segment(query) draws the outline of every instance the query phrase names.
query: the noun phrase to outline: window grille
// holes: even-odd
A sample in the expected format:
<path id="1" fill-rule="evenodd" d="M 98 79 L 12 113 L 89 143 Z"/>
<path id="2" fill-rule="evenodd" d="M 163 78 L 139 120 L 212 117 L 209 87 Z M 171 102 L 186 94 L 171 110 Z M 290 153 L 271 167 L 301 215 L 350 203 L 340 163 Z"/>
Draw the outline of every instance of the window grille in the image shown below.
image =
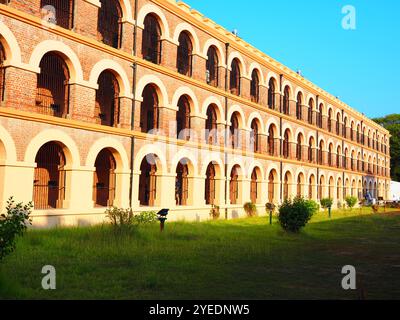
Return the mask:
<path id="1" fill-rule="evenodd" d="M 218 64 L 219 64 L 217 52 L 215 48 L 216 47 L 211 46 L 208 50 L 207 54 L 208 58 L 206 65 L 207 84 L 217 87 L 219 82 L 218 71 Z"/>
<path id="2" fill-rule="evenodd" d="M 42 16 L 51 17 L 49 22 L 53 22 L 57 25 L 63 28 L 68 29 L 72 29 L 73 27 L 74 0 L 41 0 L 40 7 L 42 11 Z M 45 8 L 49 8 L 46 6 L 50 6 L 54 8 L 54 12 L 44 12 Z"/>
<path id="3" fill-rule="evenodd" d="M 95 162 L 95 167 L 93 187 L 93 194 L 95 206 L 102 207 L 108 207 L 113 206 L 115 198 L 116 178 L 116 163 L 114 158 L 111 152 L 107 149 L 103 149 L 98 155 Z"/>
<path id="4" fill-rule="evenodd" d="M 161 62 L 161 51 L 162 47 L 161 38 L 161 30 L 158 22 L 156 16 L 149 14 L 151 15 L 147 15 L 144 21 L 144 25 L 142 45 L 142 53 L 144 59 L 153 63 L 158 64 Z"/>
<path id="5" fill-rule="evenodd" d="M 122 11 L 118 1 L 116 0 L 100 0 L 102 6 L 99 8 L 98 21 L 98 39 L 107 45 L 117 48 L 121 48 L 122 28 Z"/>
<path id="6" fill-rule="evenodd" d="M 99 77 L 98 84 L 99 88 L 96 92 L 96 103 L 95 112 L 97 116 L 97 121 L 99 124 L 114 127 L 119 123 L 119 116 L 120 102 L 119 97 L 120 93 L 119 86 L 118 82 L 116 78 L 112 73 L 108 71 L 104 71 Z"/>
<path id="7" fill-rule="evenodd" d="M 182 32 L 179 37 L 179 44 L 177 52 L 177 69 L 179 73 L 190 77 L 192 74 L 192 69 L 193 49 L 192 42 L 186 32 Z"/>

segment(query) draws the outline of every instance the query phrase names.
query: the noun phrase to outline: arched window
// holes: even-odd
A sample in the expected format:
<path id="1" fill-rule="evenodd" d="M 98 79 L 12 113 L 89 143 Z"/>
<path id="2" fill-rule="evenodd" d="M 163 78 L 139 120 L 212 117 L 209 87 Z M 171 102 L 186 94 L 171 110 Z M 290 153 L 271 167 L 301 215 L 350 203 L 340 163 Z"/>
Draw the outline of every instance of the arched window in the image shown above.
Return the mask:
<path id="1" fill-rule="evenodd" d="M 309 141 L 308 150 L 308 161 L 312 163 L 315 161 L 314 150 L 314 141 L 313 137 L 310 137 Z"/>
<path id="2" fill-rule="evenodd" d="M 268 96 L 268 107 L 271 109 L 275 109 L 275 83 L 273 78 L 272 77 L 269 81 Z"/>
<path id="3" fill-rule="evenodd" d="M 37 77 L 36 106 L 37 112 L 59 117 L 64 117 L 68 114 L 69 96 L 69 73 L 67 65 L 61 57 L 53 53 L 47 53 L 42 59 L 40 63 L 40 72 Z"/>
<path id="4" fill-rule="evenodd" d="M 268 151 L 269 155 L 275 155 L 275 144 L 274 129 L 272 125 L 269 127 L 268 138 Z"/>
<path id="5" fill-rule="evenodd" d="M 351 123 L 350 133 L 350 137 L 352 141 L 356 140 L 354 138 L 354 122 Z"/>
<path id="6" fill-rule="evenodd" d="M 217 87 L 219 83 L 219 74 L 218 70 L 219 66 L 219 61 L 218 57 L 217 50 L 214 46 L 210 46 L 207 53 L 206 72 L 206 76 L 207 84 Z"/>
<path id="7" fill-rule="evenodd" d="M 239 196 L 239 172 L 238 174 L 239 168 L 240 167 L 236 166 L 232 169 L 230 176 L 230 200 L 231 204 L 238 204 Z"/>
<path id="8" fill-rule="evenodd" d="M 313 118 L 314 100 L 312 99 L 309 100 L 308 113 L 308 120 L 309 124 L 313 124 Z"/>
<path id="9" fill-rule="evenodd" d="M 216 174 L 215 167 L 213 163 L 210 163 L 207 168 L 206 174 L 205 189 L 205 197 L 206 203 L 207 205 L 211 205 L 215 204 L 216 188 L 216 183 L 215 178 L 216 180 Z"/>
<path id="10" fill-rule="evenodd" d="M 97 117 L 97 122 L 102 125 L 112 126 L 116 126 L 119 122 L 119 99 L 120 91 L 118 82 L 114 74 L 108 71 L 105 71 L 100 74 L 98 81 L 98 88 L 96 91 L 96 97 L 95 114 Z"/>
<path id="11" fill-rule="evenodd" d="M 161 29 L 157 19 L 153 14 L 150 14 L 145 17 L 144 24 L 142 43 L 142 54 L 144 59 L 153 63 L 158 64 L 161 62 L 161 48 L 162 50 L 161 41 Z"/>
<path id="12" fill-rule="evenodd" d="M 296 193 L 297 197 L 301 197 L 303 194 L 304 181 L 304 177 L 302 173 L 301 172 L 298 176 L 297 183 L 297 188 Z"/>
<path id="13" fill-rule="evenodd" d="M 347 138 L 347 133 L 348 121 L 346 116 L 344 119 L 342 136 L 345 138 Z"/>
<path id="14" fill-rule="evenodd" d="M 157 187 L 157 167 L 155 161 L 155 155 L 147 155 L 142 161 L 140 168 L 139 187 L 139 201 L 141 206 L 154 206 L 156 199 L 157 195 L 156 191 Z"/>
<path id="15" fill-rule="evenodd" d="M 6 59 L 5 51 L 1 42 L 0 43 L 0 101 L 4 101 L 5 80 L 5 73 L 4 62 Z"/>
<path id="16" fill-rule="evenodd" d="M 148 133 L 152 130 L 158 129 L 159 110 L 158 106 L 159 104 L 158 95 L 153 85 L 147 85 L 144 89 L 142 96 L 143 100 L 141 104 L 140 118 L 140 122 L 141 132 Z"/>
<path id="17" fill-rule="evenodd" d="M 192 65 L 193 51 L 193 47 L 192 42 L 187 32 L 182 32 L 179 37 L 179 45 L 177 51 L 177 71 L 181 74 L 188 76 L 192 76 Z"/>
<path id="18" fill-rule="evenodd" d="M 217 117 L 216 108 L 214 105 L 210 105 L 207 110 L 206 129 L 206 139 L 207 143 L 212 144 L 216 144 L 218 141 L 217 132 L 218 134 L 217 127 Z"/>
<path id="19" fill-rule="evenodd" d="M 296 109 L 296 118 L 300 120 L 302 119 L 302 95 L 300 91 L 297 96 Z"/>
<path id="20" fill-rule="evenodd" d="M 341 123 L 340 119 L 340 115 L 338 112 L 336 120 L 336 134 L 339 135 L 340 135 L 340 123 Z"/>
<path id="21" fill-rule="evenodd" d="M 358 123 L 357 127 L 357 131 L 356 135 L 357 143 L 360 143 L 360 126 Z"/>
<path id="22" fill-rule="evenodd" d="M 107 45 L 117 48 L 121 48 L 122 28 L 122 11 L 118 0 L 100 0 L 101 5 L 98 11 L 98 24 L 97 28 L 98 34 L 98 39 Z"/>
<path id="23" fill-rule="evenodd" d="M 268 199 L 269 203 L 273 203 L 274 202 L 275 194 L 274 196 L 275 190 L 275 183 L 274 174 L 272 170 L 269 175 L 268 182 Z"/>
<path id="24" fill-rule="evenodd" d="M 324 176 L 321 176 L 320 179 L 318 187 L 318 199 L 320 200 L 324 198 L 324 194 L 325 180 Z"/>
<path id="25" fill-rule="evenodd" d="M 103 149 L 98 155 L 95 162 L 95 167 L 93 189 L 93 198 L 95 206 L 104 207 L 108 207 L 113 206 L 115 198 L 116 179 L 116 175 L 115 171 L 116 167 L 116 163 L 114 157 L 111 152 L 107 149 Z"/>
<path id="26" fill-rule="evenodd" d="M 259 101 L 259 78 L 257 70 L 254 69 L 251 76 L 251 82 L 250 89 L 251 101 L 258 103 Z"/>
<path id="27" fill-rule="evenodd" d="M 302 134 L 299 134 L 297 138 L 296 151 L 296 159 L 299 161 L 303 160 L 302 159 L 302 142 L 303 138 Z"/>
<path id="28" fill-rule="evenodd" d="M 235 113 L 234 113 L 231 118 L 230 134 L 231 138 L 231 145 L 234 149 L 238 147 L 239 145 L 239 124 L 238 115 Z"/>
<path id="29" fill-rule="evenodd" d="M 283 157 L 285 158 L 289 158 L 290 154 L 289 145 L 290 147 L 289 136 L 289 130 L 286 130 L 284 134 L 283 147 Z"/>
<path id="30" fill-rule="evenodd" d="M 251 139 L 253 147 L 253 151 L 255 152 L 259 152 L 260 150 L 259 133 L 258 124 L 256 119 L 254 119 L 251 124 Z"/>
<path id="31" fill-rule="evenodd" d="M 290 184 L 289 178 L 289 174 L 287 171 L 284 178 L 283 191 L 283 198 L 284 200 L 288 200 L 289 198 L 289 182 Z"/>
<path id="32" fill-rule="evenodd" d="M 329 145 L 328 156 L 328 164 L 329 166 L 333 166 L 333 144 L 331 144 Z"/>
<path id="33" fill-rule="evenodd" d="M 231 93 L 239 96 L 241 91 L 241 87 L 240 83 L 241 81 L 241 77 L 239 63 L 238 59 L 234 59 L 232 62 L 231 66 L 230 79 L 230 91 Z"/>
<path id="34" fill-rule="evenodd" d="M 340 162 L 341 156 L 341 149 L 339 146 L 337 149 L 336 160 L 336 164 L 337 168 L 340 168 L 341 166 L 341 160 Z"/>
<path id="35" fill-rule="evenodd" d="M 324 158 L 323 160 L 324 150 L 323 152 L 324 146 L 323 141 L 321 140 L 319 145 L 318 156 L 318 162 L 320 165 L 324 164 Z"/>
<path id="36" fill-rule="evenodd" d="M 41 0 L 40 6 L 42 18 L 46 18 L 47 22 L 54 23 L 60 27 L 68 29 L 72 29 L 73 25 L 74 4 L 74 0 Z"/>
<path id="37" fill-rule="evenodd" d="M 253 204 L 257 203 L 258 195 L 258 179 L 256 169 L 254 169 L 251 176 L 250 194 L 251 201 Z"/>
<path id="38" fill-rule="evenodd" d="M 319 106 L 318 113 L 318 125 L 321 129 L 323 126 L 323 105 L 322 102 Z"/>
<path id="39" fill-rule="evenodd" d="M 332 132 L 332 113 L 333 113 L 332 109 L 329 109 L 328 116 L 328 131 L 331 132 Z"/>
<path id="40" fill-rule="evenodd" d="M 284 90 L 283 102 L 282 111 L 283 113 L 288 115 L 290 112 L 289 107 L 290 109 L 290 90 L 288 86 L 286 86 Z"/>
<path id="41" fill-rule="evenodd" d="M 62 148 L 57 142 L 49 142 L 41 147 L 38 152 L 35 159 L 36 167 L 34 172 L 33 200 L 35 209 L 56 209 L 63 208 L 63 201 L 65 200 L 66 174 L 65 168 L 66 164 L 66 159 Z"/>
<path id="42" fill-rule="evenodd" d="M 315 185 L 315 179 L 314 175 L 311 175 L 309 179 L 308 190 L 308 197 L 309 199 L 313 199 L 314 197 L 314 192 L 313 192 Z"/>
<path id="43" fill-rule="evenodd" d="M 189 178 L 188 180 L 189 171 L 188 166 L 179 162 L 176 169 L 175 195 L 176 203 L 177 206 L 183 206 L 187 205 L 188 200 L 189 188 Z"/>
<path id="44" fill-rule="evenodd" d="M 178 104 L 178 110 L 176 115 L 177 127 L 177 138 L 184 140 L 189 140 L 190 136 L 190 103 L 187 97 L 183 96 L 179 99 Z"/>

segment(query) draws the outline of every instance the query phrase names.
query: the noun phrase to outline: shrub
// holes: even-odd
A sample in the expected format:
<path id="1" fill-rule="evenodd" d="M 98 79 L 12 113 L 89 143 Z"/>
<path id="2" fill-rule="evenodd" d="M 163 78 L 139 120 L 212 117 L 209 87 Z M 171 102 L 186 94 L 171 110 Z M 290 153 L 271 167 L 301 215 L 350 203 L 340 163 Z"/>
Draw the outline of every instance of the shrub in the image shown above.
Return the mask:
<path id="1" fill-rule="evenodd" d="M 255 204 L 251 202 L 246 202 L 243 207 L 248 217 L 252 217 L 256 216 L 257 212 L 257 209 Z"/>
<path id="2" fill-rule="evenodd" d="M 32 208 L 33 207 L 31 202 L 25 205 L 21 203 L 15 203 L 12 197 L 7 201 L 6 211 L 8 212 L 5 214 L 1 214 L 0 219 L 0 261 L 7 255 L 11 253 L 15 250 L 16 246 L 15 242 L 17 236 L 22 236 L 26 230 L 28 224 L 31 224 L 31 220 L 30 216 Z"/>
<path id="3" fill-rule="evenodd" d="M 212 205 L 212 208 L 210 210 L 210 216 L 215 220 L 219 219 L 220 215 L 220 207 L 216 205 Z"/>
<path id="4" fill-rule="evenodd" d="M 325 209 L 332 207 L 333 203 L 333 199 L 329 198 L 324 198 L 320 200 L 321 206 L 324 210 Z"/>
<path id="5" fill-rule="evenodd" d="M 352 196 L 348 196 L 348 198 L 347 196 L 345 200 L 346 202 L 348 207 L 351 209 L 355 206 L 358 200 L 356 197 Z"/>
<path id="6" fill-rule="evenodd" d="M 106 217 L 110 220 L 112 226 L 116 228 L 128 228 L 132 226 L 133 218 L 133 214 L 131 209 L 124 209 L 113 206 L 113 207 L 108 208 L 105 213 L 106 213 Z"/>
<path id="7" fill-rule="evenodd" d="M 301 228 L 305 226 L 311 218 L 313 214 L 317 212 L 318 205 L 314 201 L 306 200 L 301 197 L 297 197 L 293 200 L 285 200 L 279 209 L 279 214 L 278 219 L 280 224 L 284 230 L 291 232 L 299 232 Z"/>
<path id="8" fill-rule="evenodd" d="M 156 212 L 152 211 L 145 211 L 133 216 L 132 221 L 133 224 L 136 225 L 153 224 L 157 222 L 158 221 L 158 217 Z"/>

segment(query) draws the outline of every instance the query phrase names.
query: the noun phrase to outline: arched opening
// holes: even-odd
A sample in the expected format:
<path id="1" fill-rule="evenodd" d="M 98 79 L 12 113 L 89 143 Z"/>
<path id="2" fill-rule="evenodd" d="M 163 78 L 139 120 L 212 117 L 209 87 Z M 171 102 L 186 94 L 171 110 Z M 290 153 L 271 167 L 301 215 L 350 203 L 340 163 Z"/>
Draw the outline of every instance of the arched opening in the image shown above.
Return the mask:
<path id="1" fill-rule="evenodd" d="M 325 178 L 326 177 L 322 176 L 321 175 L 318 187 L 318 200 L 320 200 L 324 198 L 325 196 Z"/>
<path id="2" fill-rule="evenodd" d="M 68 29 L 72 29 L 73 25 L 74 5 L 74 0 L 41 0 L 40 5 L 42 18 L 46 17 L 47 22 L 54 23 L 60 27 Z M 51 7 L 46 7 L 50 5 Z M 54 13 L 52 7 L 54 8 Z"/>
<path id="3" fill-rule="evenodd" d="M 334 165 L 333 150 L 334 147 L 332 143 L 329 144 L 328 155 L 328 164 L 329 166 L 333 166 Z"/>
<path id="4" fill-rule="evenodd" d="M 336 164 L 337 168 L 341 168 L 342 165 L 341 160 L 341 147 L 339 146 L 337 147 L 336 160 Z"/>
<path id="5" fill-rule="evenodd" d="M 269 203 L 274 203 L 278 200 L 276 199 L 277 193 L 275 189 L 276 189 L 278 185 L 277 173 L 275 169 L 274 169 L 270 171 L 268 179 L 268 199 Z"/>
<path id="6" fill-rule="evenodd" d="M 218 70 L 219 66 L 219 61 L 216 47 L 211 45 L 207 52 L 206 72 L 206 76 L 207 84 L 217 87 L 219 83 L 219 74 Z"/>
<path id="7" fill-rule="evenodd" d="M 122 28 L 122 11 L 118 0 L 100 0 L 101 5 L 98 11 L 98 23 L 97 28 L 98 40 L 103 42 L 105 44 L 117 48 L 121 48 Z"/>
<path id="8" fill-rule="evenodd" d="M 289 158 L 290 156 L 290 130 L 288 129 L 286 129 L 284 134 L 283 147 L 283 157 L 285 158 Z"/>
<path id="9" fill-rule="evenodd" d="M 48 53 L 43 56 L 39 66 L 41 71 L 37 76 L 36 107 L 37 112 L 58 117 L 64 117 L 68 114 L 69 98 L 69 81 L 70 77 L 68 67 L 62 58 L 58 55 L 54 53 Z"/>
<path id="10" fill-rule="evenodd" d="M 300 120 L 302 119 L 302 94 L 300 91 L 297 96 L 296 109 L 296 118 Z"/>
<path id="11" fill-rule="evenodd" d="M 303 173 L 299 173 L 297 180 L 297 188 L 296 193 L 297 197 L 302 197 L 304 193 L 304 177 Z"/>
<path id="12" fill-rule="evenodd" d="M 119 101 L 120 91 L 119 84 L 116 78 L 112 72 L 108 71 L 103 71 L 100 75 L 98 81 L 98 88 L 96 91 L 96 96 L 95 113 L 97 121 L 99 124 L 113 127 L 117 126 L 119 122 L 119 118 L 120 100 Z"/>
<path id="13" fill-rule="evenodd" d="M 331 132 L 332 132 L 333 128 L 332 125 L 333 117 L 332 119 L 333 110 L 331 109 L 329 109 L 328 114 L 328 131 Z"/>
<path id="14" fill-rule="evenodd" d="M 328 197 L 329 199 L 333 199 L 334 195 L 334 181 L 333 177 L 330 177 L 329 182 Z"/>
<path id="15" fill-rule="evenodd" d="M 342 180 L 339 178 L 337 182 L 337 200 L 340 201 L 342 200 L 343 191 L 342 190 Z"/>
<path id="16" fill-rule="evenodd" d="M 103 149 L 98 155 L 95 162 L 95 167 L 93 187 L 93 198 L 95 206 L 100 207 L 110 207 L 114 205 L 114 203 L 116 192 L 116 162 L 114 157 L 112 153 L 109 149 Z"/>
<path id="17" fill-rule="evenodd" d="M 341 122 L 340 119 L 340 115 L 338 112 L 336 119 L 336 134 L 339 135 L 340 135 L 340 126 Z"/>
<path id="18" fill-rule="evenodd" d="M 270 125 L 268 132 L 268 151 L 269 155 L 274 156 L 276 156 L 278 151 L 276 145 L 275 147 L 276 142 L 275 133 L 276 128 L 274 125 Z"/>
<path id="19" fill-rule="evenodd" d="M 1 42 L 0 43 L 0 101 L 4 101 L 5 83 L 5 73 L 4 62 L 6 59 L 5 51 L 3 46 Z"/>
<path id="20" fill-rule="evenodd" d="M 188 76 L 192 76 L 192 68 L 193 50 L 193 46 L 190 37 L 187 32 L 181 32 L 181 33 L 178 40 L 179 41 L 179 45 L 177 51 L 177 69 L 178 73 Z"/>
<path id="21" fill-rule="evenodd" d="M 256 167 L 252 172 L 251 176 L 250 193 L 251 202 L 255 204 L 258 203 L 259 195 L 259 190 L 260 186 L 259 179 L 260 174 L 256 171 L 258 171 Z"/>
<path id="22" fill-rule="evenodd" d="M 230 92 L 235 95 L 238 95 L 239 97 L 241 90 L 241 76 L 240 71 L 239 60 L 235 58 L 232 62 L 231 64 L 230 81 Z"/>
<path id="23" fill-rule="evenodd" d="M 357 197 L 356 182 L 354 179 L 352 182 L 351 196 L 356 197 Z"/>
<path id="24" fill-rule="evenodd" d="M 315 199 L 315 190 L 314 192 L 316 184 L 315 183 L 315 176 L 313 175 L 311 175 L 309 179 L 308 190 L 308 198 L 311 199 Z"/>
<path id="25" fill-rule="evenodd" d="M 180 161 L 177 166 L 176 170 L 175 191 L 175 195 L 176 205 L 179 206 L 184 206 L 188 205 L 189 191 L 189 168 L 187 164 L 187 161 Z"/>
<path id="26" fill-rule="evenodd" d="M 161 29 L 157 17 L 153 14 L 148 14 L 144 20 L 144 25 L 142 43 L 142 55 L 144 59 L 153 63 L 158 64 L 161 62 L 162 43 L 161 40 Z"/>
<path id="27" fill-rule="evenodd" d="M 237 165 L 232 168 L 230 176 L 230 203 L 233 204 L 239 204 L 240 200 L 239 195 L 240 190 L 239 179 L 240 167 Z"/>
<path id="28" fill-rule="evenodd" d="M 325 146 L 323 140 L 321 140 L 319 144 L 318 157 L 318 162 L 320 165 L 324 165 L 325 163 L 324 154 L 324 150 Z"/>
<path id="29" fill-rule="evenodd" d="M 180 98 L 178 102 L 178 110 L 176 114 L 177 128 L 177 138 L 180 139 L 185 140 L 189 140 L 190 138 L 190 102 L 187 96 L 183 95 L 185 96 L 180 97 Z"/>
<path id="30" fill-rule="evenodd" d="M 236 148 L 238 148 L 240 143 L 239 124 L 239 116 L 237 112 L 236 112 L 232 114 L 231 119 L 230 133 L 231 141 L 231 147 L 235 149 Z"/>
<path id="31" fill-rule="evenodd" d="M 257 103 L 259 103 L 259 77 L 258 72 L 255 68 L 252 72 L 251 78 L 250 91 L 251 101 Z"/>
<path id="32" fill-rule="evenodd" d="M 347 148 L 346 147 L 345 152 L 343 158 L 343 165 L 344 169 L 348 169 L 348 162 L 349 152 Z"/>
<path id="33" fill-rule="evenodd" d="M 308 120 L 309 124 L 313 124 L 313 120 L 314 104 L 314 100 L 312 99 L 309 100 L 308 111 Z"/>
<path id="34" fill-rule="evenodd" d="M 290 193 L 289 189 L 292 183 L 291 178 L 292 178 L 290 172 L 286 172 L 284 177 L 283 190 L 283 200 L 285 200 L 285 201 L 289 199 Z"/>
<path id="35" fill-rule="evenodd" d="M 217 108 L 215 105 L 211 104 L 207 109 L 206 130 L 206 140 L 208 144 L 216 144 L 218 141 L 218 134 L 217 115 L 217 111 L 216 113 Z"/>
<path id="36" fill-rule="evenodd" d="M 159 115 L 159 101 L 157 92 L 153 85 L 147 85 L 144 89 L 142 96 L 143 100 L 141 104 L 140 118 L 140 122 L 141 132 L 148 133 L 154 129 L 158 129 Z"/>
<path id="37" fill-rule="evenodd" d="M 216 170 L 215 165 L 211 162 L 208 166 L 206 171 L 205 192 L 205 196 L 206 204 L 209 205 L 214 205 L 216 202 Z"/>
<path id="38" fill-rule="evenodd" d="M 298 161 L 302 161 L 303 157 L 302 152 L 302 146 L 304 138 L 302 134 L 300 133 L 299 133 L 297 138 L 296 151 L 296 158 Z"/>
<path id="39" fill-rule="evenodd" d="M 313 137 L 310 137 L 308 147 L 308 161 L 312 163 L 315 163 L 315 141 Z"/>
<path id="40" fill-rule="evenodd" d="M 321 128 L 323 128 L 323 105 L 322 102 L 319 106 L 318 111 L 318 126 Z"/>
<path id="41" fill-rule="evenodd" d="M 254 119 L 253 120 L 251 124 L 251 128 L 250 137 L 254 153 L 255 152 L 260 152 L 260 146 L 259 127 L 258 120 Z"/>
<path id="42" fill-rule="evenodd" d="M 34 209 L 56 209 L 63 208 L 63 201 L 65 200 L 66 176 L 65 165 L 66 167 L 66 158 L 62 146 L 56 142 L 48 142 L 41 147 L 36 155 L 35 162 L 37 165 L 34 171 L 33 196 Z"/>
<path id="43" fill-rule="evenodd" d="M 272 78 L 271 77 L 269 81 L 268 96 L 268 107 L 271 109 L 275 109 L 275 80 Z"/>
<path id="44" fill-rule="evenodd" d="M 345 138 L 349 137 L 347 135 L 348 120 L 346 116 L 344 119 L 342 136 Z"/>
<path id="45" fill-rule="evenodd" d="M 286 86 L 284 90 L 283 103 L 282 108 L 282 112 L 285 114 L 289 115 L 290 113 L 290 90 L 288 86 Z"/>
<path id="46" fill-rule="evenodd" d="M 157 156 L 153 154 L 149 154 L 142 160 L 140 168 L 139 187 L 139 202 L 141 206 L 154 206 L 157 198 L 157 166 L 156 159 Z"/>
<path id="47" fill-rule="evenodd" d="M 351 164 L 351 170 L 354 171 L 356 170 L 355 165 L 355 159 L 354 161 L 355 157 L 355 151 L 353 150 L 351 154 L 351 160 L 350 158 Z"/>
<path id="48" fill-rule="evenodd" d="M 354 138 L 354 122 L 351 122 L 350 133 L 350 137 L 352 141 L 356 140 Z"/>

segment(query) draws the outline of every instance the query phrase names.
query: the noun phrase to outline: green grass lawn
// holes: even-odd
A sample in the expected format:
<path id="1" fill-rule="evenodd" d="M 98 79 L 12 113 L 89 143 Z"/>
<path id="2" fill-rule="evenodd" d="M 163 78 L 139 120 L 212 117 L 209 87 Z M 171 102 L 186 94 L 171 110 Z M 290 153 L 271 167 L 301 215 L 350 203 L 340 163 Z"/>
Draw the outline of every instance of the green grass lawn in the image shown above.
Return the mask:
<path id="1" fill-rule="evenodd" d="M 341 270 L 344 265 L 355 265 L 367 299 L 400 299 L 400 212 L 374 215 L 355 209 L 351 212 L 334 212 L 331 221 L 324 212 L 316 215 L 308 226 L 298 235 L 284 233 L 276 222 L 270 227 L 267 217 L 200 223 L 167 223 L 165 232 L 161 234 L 157 225 L 143 227 L 128 234 L 116 235 L 109 226 L 82 228 L 43 230 L 31 230 L 17 242 L 17 251 L 6 258 L 0 266 L 0 298 L 37 299 L 357 299 L 358 292 L 341 290 Z M 41 270 L 43 265 L 53 265 L 57 271 L 57 290 L 46 291 L 41 288 Z"/>

